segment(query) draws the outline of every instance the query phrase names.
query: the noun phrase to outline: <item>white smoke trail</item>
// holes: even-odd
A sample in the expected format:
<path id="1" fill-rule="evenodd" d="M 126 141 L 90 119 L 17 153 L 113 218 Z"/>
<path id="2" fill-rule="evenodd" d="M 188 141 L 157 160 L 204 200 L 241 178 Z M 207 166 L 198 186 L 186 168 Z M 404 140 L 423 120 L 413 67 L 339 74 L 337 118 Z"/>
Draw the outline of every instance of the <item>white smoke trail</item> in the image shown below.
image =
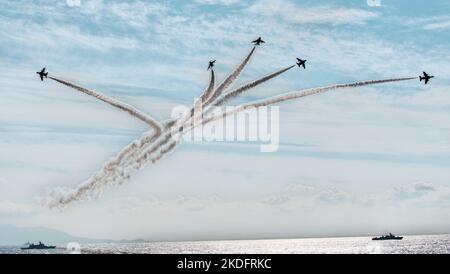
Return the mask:
<path id="1" fill-rule="evenodd" d="M 180 130 L 193 116 L 195 112 L 210 95 L 213 92 L 215 84 L 215 74 L 214 70 L 211 70 L 211 75 L 209 85 L 201 95 L 198 100 L 195 101 L 191 109 L 186 115 L 181 117 L 181 118 L 170 121 L 164 126 L 163 132 L 161 132 L 160 136 L 162 140 L 157 143 L 152 144 L 146 148 L 148 154 L 153 152 L 157 150 L 161 146 L 170 138 L 172 137 L 173 131 L 175 129 Z M 144 138 L 139 144 L 138 148 L 134 152 L 132 155 L 134 160 L 138 153 L 139 155 L 146 154 L 141 151 L 144 145 L 150 144 L 152 140 L 146 139 Z M 139 163 L 134 163 L 134 166 L 139 165 Z"/>
<path id="2" fill-rule="evenodd" d="M 150 155 L 156 151 L 160 147 L 167 143 L 172 137 L 172 133 L 182 130 L 187 125 L 194 119 L 199 120 L 194 115 L 195 108 L 199 105 L 195 103 L 189 114 L 188 118 L 181 119 L 181 123 L 177 123 L 176 126 L 174 121 L 167 123 L 165 129 L 170 128 L 169 132 L 163 137 L 162 141 L 143 152 L 142 151 L 136 168 L 140 168 L 141 165 L 150 159 Z M 212 87 L 213 89 L 213 84 L 211 87 L 211 82 L 206 92 L 201 96 L 202 108 L 206 106 L 212 102 L 224 92 L 238 77 L 248 63 L 254 52 L 257 47 L 253 47 L 249 54 L 247 56 L 241 63 L 224 81 L 212 94 L 209 88 Z M 179 141 L 176 141 L 175 144 L 179 143 Z M 202 116 L 202 113 L 199 114 Z M 272 78 L 276 76 L 270 77 Z"/>
<path id="3" fill-rule="evenodd" d="M 131 164 L 133 168 L 137 170 L 141 168 L 144 164 L 150 160 L 153 162 L 152 154 L 157 153 L 162 151 L 164 146 L 170 141 L 175 142 L 175 145 L 180 143 L 181 141 L 182 134 L 186 132 L 184 128 L 191 126 L 192 120 L 197 112 L 193 112 L 199 110 L 198 106 L 201 100 L 197 100 L 194 104 L 190 112 L 186 115 L 177 120 L 169 122 L 162 133 L 160 134 L 159 138 L 152 143 L 147 141 L 146 139 L 140 141 L 142 143 L 150 145 L 144 148 L 141 144 L 138 149 L 133 153 L 133 159 L 139 159 Z M 206 94 L 211 87 L 213 87 L 213 82 L 211 82 L 208 88 L 204 94 Z M 202 116 L 202 112 L 200 111 L 200 116 Z M 200 110 L 203 108 L 200 106 Z"/>
<path id="4" fill-rule="evenodd" d="M 404 81 L 413 80 L 417 77 L 406 77 L 404 78 L 397 78 L 377 80 L 372 80 L 364 81 L 342 84 L 338 84 L 316 88 L 306 89 L 274 96 L 271 98 L 245 104 L 238 107 L 231 111 L 218 116 L 212 117 L 204 121 L 203 121 L 202 125 L 225 117 L 250 108 L 256 108 L 271 105 L 282 102 L 299 98 L 317 94 L 337 89 L 346 88 L 354 88 L 362 86 L 385 83 L 392 82 Z"/>
<path id="5" fill-rule="evenodd" d="M 178 123 L 168 122 L 163 129 L 159 123 L 132 107 L 94 91 L 84 88 L 54 77 L 48 77 L 58 82 L 101 100 L 114 106 L 126 111 L 154 127 L 157 132 L 152 135 L 145 135 L 140 139 L 135 141 L 126 147 L 115 157 L 106 163 L 100 171 L 86 181 L 76 189 L 68 190 L 63 193 L 53 193 L 46 202 L 49 207 L 59 207 L 67 205 L 75 201 L 88 198 L 102 190 L 104 186 L 109 185 L 113 182 L 123 180 L 129 177 L 130 167 L 138 169 L 149 159 L 152 153 L 158 152 L 163 155 L 174 148 L 176 143 L 163 147 L 171 138 L 171 134 L 167 134 L 171 132 L 172 127 L 180 127 Z M 202 105 L 210 102 L 211 98 L 215 98 L 221 94 L 239 75 L 249 60 L 255 49 L 255 46 L 250 53 L 235 71 L 213 92 L 215 79 L 214 71 L 211 72 L 211 79 L 208 87 L 199 99 Z M 146 153 L 141 152 L 147 144 Z M 192 117 L 189 114 L 188 119 Z M 162 134 L 163 130 L 166 135 Z"/>
<path id="6" fill-rule="evenodd" d="M 212 103 L 213 107 L 216 107 L 222 105 L 228 101 L 238 96 L 244 92 L 253 88 L 254 88 L 259 85 L 280 75 L 294 67 L 296 66 L 294 65 L 287 67 L 269 75 L 242 86 L 230 92 L 219 97 Z M 197 123 L 197 122 L 203 118 L 203 116 L 207 116 L 214 108 L 210 107 L 203 112 L 201 116 L 197 116 L 193 122 Z"/>
<path id="7" fill-rule="evenodd" d="M 164 128 L 166 129 L 174 126 L 175 122 L 179 121 L 178 122 L 179 125 L 183 125 L 189 122 L 194 122 L 198 120 L 198 117 L 194 117 L 196 109 L 203 109 L 211 103 L 223 93 L 238 77 L 248 63 L 256 48 L 255 45 L 250 52 L 237 68 L 229 75 L 217 89 L 213 93 L 214 85 L 214 70 L 211 70 L 212 74 L 210 84 L 206 91 L 202 95 L 198 101 L 194 103 L 194 105 L 187 117 L 178 120 L 173 120 L 167 123 Z M 200 102 L 203 104 L 199 105 L 199 103 Z"/>
<path id="8" fill-rule="evenodd" d="M 211 77 L 210 82 L 207 88 L 201 95 L 194 103 L 194 104 L 190 110 L 185 117 L 181 117 L 177 122 L 178 125 L 184 125 L 187 121 L 193 117 L 195 112 L 202 108 L 205 103 L 211 95 L 214 89 L 215 83 L 215 77 L 214 70 L 211 70 Z"/>
<path id="9" fill-rule="evenodd" d="M 120 109 L 127 112 L 133 116 L 137 118 L 146 123 L 152 127 L 158 132 L 162 130 L 162 127 L 159 122 L 158 122 L 152 118 L 128 104 L 119 101 L 113 98 L 107 96 L 103 94 L 74 84 L 54 77 L 49 76 L 49 78 L 60 83 L 77 90 L 86 94 L 94 97 L 100 100 Z"/>
<path id="10" fill-rule="evenodd" d="M 167 123 L 165 128 L 172 127 L 171 132 L 175 132 L 182 129 L 188 123 L 194 123 L 200 119 L 203 115 L 203 111 L 199 112 L 200 117 L 194 117 L 195 111 L 199 109 L 201 110 L 213 102 L 217 98 L 236 80 L 243 70 L 248 63 L 254 52 L 256 48 L 255 45 L 247 56 L 241 63 L 222 83 L 213 93 L 212 90 L 214 88 L 214 84 L 211 80 L 209 87 L 202 95 L 198 101 L 194 103 L 193 107 L 188 114 L 189 115 L 185 118 L 178 120 L 177 126 L 175 126 L 175 121 Z M 155 152 L 151 149 L 150 152 L 144 153 L 144 155 Z M 214 76 L 213 69 L 212 71 L 212 81 Z M 164 141 L 168 141 L 167 137 Z M 200 105 L 199 103 L 203 103 Z"/>
<path id="11" fill-rule="evenodd" d="M 50 195 L 47 205 L 51 207 L 58 207 L 65 206 L 79 200 L 86 199 L 100 193 L 106 187 L 117 183 L 121 183 L 129 177 L 133 169 L 137 170 L 150 161 L 154 163 L 172 151 L 180 143 L 181 135 L 197 126 L 211 122 L 250 108 L 256 108 L 324 92 L 336 89 L 362 86 L 366 85 L 416 79 L 414 78 L 404 78 L 368 81 L 334 85 L 298 91 L 280 95 L 267 99 L 242 105 L 232 111 L 203 120 L 202 118 L 205 113 L 203 109 L 211 104 L 218 106 L 222 105 L 229 100 L 256 86 L 277 76 L 295 66 L 291 66 L 252 82 L 224 95 L 224 91 L 236 80 L 249 61 L 255 50 L 254 46 L 251 51 L 241 63 L 224 81 L 218 88 L 214 91 L 215 79 L 214 71 L 212 69 L 210 82 L 207 88 L 194 104 L 190 112 L 178 120 L 170 121 L 162 127 L 160 123 L 131 106 L 102 94 L 54 77 L 49 78 L 96 98 L 127 112 L 153 127 L 155 131 L 146 133 L 139 139 L 127 146 L 105 164 L 102 169 L 83 183 L 79 187 Z M 197 117 L 195 111 L 199 106 L 202 110 Z M 192 123 L 196 118 L 200 118 L 200 123 Z M 179 138 L 173 138 L 174 131 L 178 133 Z"/>
<path id="12" fill-rule="evenodd" d="M 64 206 L 78 200 L 86 199 L 100 193 L 104 186 L 109 185 L 113 182 L 122 181 L 128 178 L 131 171 L 130 167 L 134 167 L 139 163 L 136 158 L 140 151 L 145 146 L 149 144 L 155 143 L 152 147 L 155 151 L 167 141 L 167 137 L 158 143 L 156 143 L 157 139 L 161 136 L 162 131 L 157 131 L 152 134 L 145 134 L 138 140 L 136 140 L 126 147 L 113 158 L 104 165 L 101 170 L 87 180 L 76 189 L 62 191 L 58 190 L 50 194 L 50 197 L 44 203 L 51 208 Z M 96 92 L 86 89 L 56 78 L 52 79 L 70 87 L 76 89 L 101 100 L 111 104 L 114 100 Z M 215 81 L 214 70 L 211 73 L 211 79 L 207 89 L 203 93 L 199 100 L 204 100 L 202 99 L 213 91 Z M 128 107 L 124 104 L 120 103 L 120 108 Z M 135 109 L 128 108 L 133 111 Z"/>
<path id="13" fill-rule="evenodd" d="M 114 157 L 109 160 L 96 174 L 89 178 L 78 187 L 75 189 L 68 189 L 62 192 L 58 190 L 50 194 L 48 199 L 44 202 L 49 208 L 62 207 L 78 200 L 88 199 L 90 197 L 100 194 L 104 186 L 109 185 L 113 182 L 118 182 L 120 183 L 129 178 L 130 171 L 128 169 L 130 159 L 133 159 L 134 152 L 140 148 L 143 140 L 149 140 L 150 143 L 156 140 L 159 135 L 161 135 L 156 132 L 151 133 L 145 133 L 139 140 L 135 140 L 124 148 Z M 138 160 L 135 158 L 134 162 Z"/>
<path id="14" fill-rule="evenodd" d="M 214 102 L 213 106 L 218 106 L 222 105 L 226 102 L 238 96 L 244 92 L 253 88 L 259 85 L 280 75 L 294 67 L 296 66 L 294 65 L 288 67 L 271 74 L 257 80 L 245 85 L 238 88 L 231 92 L 220 97 Z"/>
<path id="15" fill-rule="evenodd" d="M 47 204 L 49 207 L 59 207 L 67 205 L 78 200 L 86 199 L 95 194 L 99 194 L 105 186 L 117 181 L 122 182 L 130 176 L 131 168 L 140 169 L 143 165 L 149 161 L 154 163 L 174 149 L 179 142 L 172 139 L 170 134 L 155 134 L 151 136 L 146 135 L 138 141 L 134 142 L 121 151 L 118 156 L 106 164 L 102 170 L 88 180 L 77 189 L 71 190 L 51 196 Z M 202 125 L 211 122 L 250 108 L 255 108 L 295 99 L 320 93 L 342 88 L 351 88 L 375 84 L 400 81 L 404 81 L 416 79 L 416 77 L 410 77 L 408 78 L 402 78 L 366 81 L 343 84 L 339 84 L 316 88 L 309 89 L 283 94 L 267 99 L 242 105 L 234 110 L 221 115 L 212 117 L 203 121 Z M 153 146 L 148 150 L 144 151 L 136 148 L 142 148 L 146 144 L 151 144 L 153 141 Z M 130 158 L 130 154 L 138 152 L 140 153 L 138 157 L 134 156 Z M 183 131 L 193 130 L 191 128 L 184 127 Z M 123 162 L 124 158 L 129 162 Z M 156 142 L 159 137 L 159 142 Z"/>
<path id="16" fill-rule="evenodd" d="M 207 105 L 214 101 L 214 100 L 222 94 L 224 90 L 225 90 L 235 81 L 247 64 L 254 52 L 256 48 L 257 47 L 253 47 L 251 51 L 248 55 L 238 67 L 234 70 L 232 74 L 230 74 L 218 88 L 212 94 L 209 98 L 206 98 L 206 102 L 205 105 Z"/>
<path id="17" fill-rule="evenodd" d="M 341 84 L 337 84 L 316 88 L 307 89 L 278 95 L 268 99 L 248 103 L 237 107 L 233 110 L 220 115 L 211 117 L 206 119 L 200 123 L 192 125 L 183 128 L 183 133 L 191 130 L 198 125 L 204 125 L 213 121 L 218 120 L 245 110 L 251 108 L 256 108 L 271 105 L 282 102 L 325 92 L 337 89 L 348 88 L 352 88 L 369 85 L 393 82 L 413 80 L 417 77 L 408 77 L 406 78 L 399 78 L 376 80 L 372 80 Z M 149 157 L 158 150 L 154 149 L 142 153 L 138 161 L 142 164 L 149 160 L 153 162 L 162 158 L 164 154 L 174 149 L 179 142 L 175 141 L 170 138 L 164 138 L 161 142 L 160 146 L 166 145 L 170 141 L 166 152 L 162 152 L 154 158 Z"/>
<path id="18" fill-rule="evenodd" d="M 248 103 L 240 106 L 231 111 L 218 116 L 216 116 L 206 119 L 202 123 L 196 124 L 191 124 L 182 128 L 183 132 L 186 132 L 199 125 L 204 125 L 213 121 L 221 119 L 227 116 L 236 114 L 238 112 L 251 108 L 256 108 L 271 105 L 282 102 L 325 92 L 337 89 L 346 88 L 351 88 L 370 85 L 392 82 L 404 81 L 416 79 L 416 77 L 408 77 L 406 78 L 398 78 L 378 80 L 373 80 L 331 85 L 317 88 L 306 89 L 302 90 L 279 95 L 273 97 L 265 100 Z M 172 140 L 171 135 L 167 134 L 158 144 L 151 149 L 143 152 L 141 154 L 138 161 L 141 165 L 149 160 L 156 161 L 150 157 L 153 153 L 157 152 L 159 147 L 166 145 L 171 140 L 169 151 L 173 149 L 179 142 Z M 155 158 L 160 160 L 164 154 L 163 154 Z M 177 131 L 181 128 L 178 128 L 173 131 Z"/>
<path id="19" fill-rule="evenodd" d="M 204 103 L 211 95 L 214 90 L 215 82 L 215 74 L 214 69 L 211 69 L 211 77 L 210 82 L 207 89 L 206 89 L 200 97 L 199 102 L 200 102 Z"/>
<path id="20" fill-rule="evenodd" d="M 163 128 L 167 130 L 168 128 L 172 127 L 176 124 L 174 123 L 182 124 L 186 123 L 194 114 L 195 109 L 201 107 L 200 103 L 202 104 L 210 97 L 212 92 L 213 92 L 215 84 L 215 74 L 213 69 L 211 69 L 211 76 L 210 81 L 208 86 L 198 99 L 194 102 L 194 104 L 191 109 L 186 115 L 186 116 L 181 117 L 178 119 L 174 119 L 167 121 L 163 127 Z"/>
<path id="21" fill-rule="evenodd" d="M 105 165 L 102 170 L 88 180 L 76 189 L 68 191 L 51 196 L 47 206 L 54 207 L 59 207 L 67 205 L 78 200 L 86 199 L 100 193 L 104 187 L 111 184 L 111 182 L 122 182 L 130 177 L 131 168 L 140 169 L 143 165 L 149 161 L 154 163 L 174 149 L 178 143 L 178 140 L 173 140 L 170 134 L 156 134 L 152 135 L 145 135 L 139 140 L 134 142 L 125 148 L 112 160 Z M 242 105 L 234 110 L 221 115 L 212 117 L 203 121 L 202 125 L 211 122 L 250 108 L 255 108 L 295 99 L 320 93 L 342 88 L 351 88 L 375 84 L 400 81 L 404 81 L 416 79 L 416 77 L 410 77 L 408 78 L 401 78 L 378 80 L 365 81 L 343 84 L 339 84 L 316 88 L 309 89 L 283 94 L 267 99 Z M 153 144 L 148 150 L 141 150 L 147 144 Z M 194 128 L 184 127 L 183 130 L 185 132 Z M 135 153 L 139 153 L 138 157 Z"/>
<path id="22" fill-rule="evenodd" d="M 93 194 L 110 181 L 116 181 L 126 179 L 128 176 L 121 171 L 126 168 L 126 161 L 129 161 L 132 156 L 136 154 L 136 150 L 141 149 L 144 144 L 150 142 L 150 143 L 160 136 L 162 129 L 161 125 L 157 121 L 131 106 L 112 98 L 98 92 L 87 89 L 55 77 L 48 77 L 51 79 L 72 88 L 94 97 L 113 106 L 125 111 L 144 122 L 148 124 L 156 130 L 153 132 L 144 134 L 142 138 L 133 142 L 120 151 L 117 155 L 106 163 L 101 170 L 84 182 L 78 189 L 71 191 L 65 191 L 63 196 L 61 192 L 59 195 L 53 195 L 54 199 L 49 201 L 48 204 L 51 207 L 64 205 L 84 197 L 87 198 L 88 194 L 89 193 Z"/>

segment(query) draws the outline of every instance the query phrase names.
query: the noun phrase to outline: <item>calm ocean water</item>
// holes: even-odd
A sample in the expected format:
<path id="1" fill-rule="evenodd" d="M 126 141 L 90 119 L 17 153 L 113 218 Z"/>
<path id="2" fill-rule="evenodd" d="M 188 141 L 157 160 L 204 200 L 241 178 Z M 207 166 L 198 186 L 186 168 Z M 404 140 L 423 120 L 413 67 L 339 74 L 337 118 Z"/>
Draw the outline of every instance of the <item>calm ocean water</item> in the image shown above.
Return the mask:
<path id="1" fill-rule="evenodd" d="M 301 253 L 338 254 L 342 253 L 363 254 L 377 253 L 386 254 L 402 254 L 406 253 L 415 254 L 450 254 L 450 235 L 416 235 L 412 236 L 405 236 L 403 240 L 397 241 L 372 241 L 370 237 L 315 238 L 303 239 L 254 240 L 218 241 L 174 242 L 135 243 L 123 244 L 103 244 L 81 245 L 81 253 L 146 253 L 151 254 L 208 253 L 264 253 Z M 36 251 L 23 251 L 18 247 L 0 247 L 0 253 L 68 253 L 64 246 L 54 250 Z"/>

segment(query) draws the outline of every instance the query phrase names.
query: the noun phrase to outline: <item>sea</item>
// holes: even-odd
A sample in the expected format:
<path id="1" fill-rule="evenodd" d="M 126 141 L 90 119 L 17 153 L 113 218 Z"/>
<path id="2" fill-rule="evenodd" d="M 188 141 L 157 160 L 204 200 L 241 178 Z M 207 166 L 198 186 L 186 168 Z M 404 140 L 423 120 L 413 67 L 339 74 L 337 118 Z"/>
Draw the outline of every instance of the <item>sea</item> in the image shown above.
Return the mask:
<path id="1" fill-rule="evenodd" d="M 21 250 L 19 246 L 0 246 L 0 253 L 27 254 L 56 254 L 86 253 L 89 254 L 450 254 L 450 234 L 445 235 L 412 235 L 404 236 L 403 240 L 372 241 L 370 237 L 311 238 L 299 239 L 242 240 L 212 241 L 159 242 L 124 243 L 90 244 L 71 244 L 69 249 L 65 246 L 60 246 L 53 250 Z"/>

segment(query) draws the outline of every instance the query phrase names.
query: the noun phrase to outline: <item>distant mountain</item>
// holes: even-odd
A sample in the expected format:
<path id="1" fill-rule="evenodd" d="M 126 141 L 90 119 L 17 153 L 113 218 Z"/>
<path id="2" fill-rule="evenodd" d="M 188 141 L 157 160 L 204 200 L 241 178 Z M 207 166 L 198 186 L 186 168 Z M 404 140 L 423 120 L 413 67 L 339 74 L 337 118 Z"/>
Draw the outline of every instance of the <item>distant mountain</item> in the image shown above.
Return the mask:
<path id="1" fill-rule="evenodd" d="M 103 239 L 95 239 L 85 238 L 73 236 L 67 233 L 58 230 L 41 227 L 19 227 L 11 225 L 6 225 L 0 224 L 0 246 L 11 246 L 22 245 L 27 242 L 35 242 L 41 241 L 47 244 L 60 245 L 65 245 L 70 242 L 77 242 L 81 244 L 94 243 L 109 243 L 114 242 L 113 240 Z"/>

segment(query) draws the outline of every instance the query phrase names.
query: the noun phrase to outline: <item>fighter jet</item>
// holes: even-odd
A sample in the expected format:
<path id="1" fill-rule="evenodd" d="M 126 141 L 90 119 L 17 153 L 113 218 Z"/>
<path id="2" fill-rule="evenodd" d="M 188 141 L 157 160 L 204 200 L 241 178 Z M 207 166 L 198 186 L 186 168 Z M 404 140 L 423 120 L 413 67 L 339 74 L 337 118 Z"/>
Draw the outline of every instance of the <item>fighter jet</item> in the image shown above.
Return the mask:
<path id="1" fill-rule="evenodd" d="M 299 67 L 303 66 L 304 69 L 306 69 L 305 64 L 307 60 L 303 60 L 298 58 L 295 59 L 297 59 L 297 63 L 296 63 L 298 66 Z"/>
<path id="2" fill-rule="evenodd" d="M 217 61 L 215 60 L 211 61 L 209 61 L 209 65 L 207 69 L 208 70 L 212 69 L 214 67 L 214 63 Z"/>
<path id="3" fill-rule="evenodd" d="M 259 38 L 251 42 L 254 43 L 256 45 L 261 45 L 259 44 L 264 43 L 266 42 L 262 40 L 260 36 Z"/>
<path id="4" fill-rule="evenodd" d="M 40 72 L 36 72 L 40 77 L 41 81 L 43 81 L 44 77 L 47 78 L 48 72 L 45 72 L 46 68 L 44 67 Z"/>
<path id="5" fill-rule="evenodd" d="M 419 76 L 420 81 L 420 83 L 423 79 L 425 82 L 426 85 L 432 77 L 433 78 L 435 77 L 433 76 L 428 75 L 426 72 L 423 72 L 423 76 Z"/>

